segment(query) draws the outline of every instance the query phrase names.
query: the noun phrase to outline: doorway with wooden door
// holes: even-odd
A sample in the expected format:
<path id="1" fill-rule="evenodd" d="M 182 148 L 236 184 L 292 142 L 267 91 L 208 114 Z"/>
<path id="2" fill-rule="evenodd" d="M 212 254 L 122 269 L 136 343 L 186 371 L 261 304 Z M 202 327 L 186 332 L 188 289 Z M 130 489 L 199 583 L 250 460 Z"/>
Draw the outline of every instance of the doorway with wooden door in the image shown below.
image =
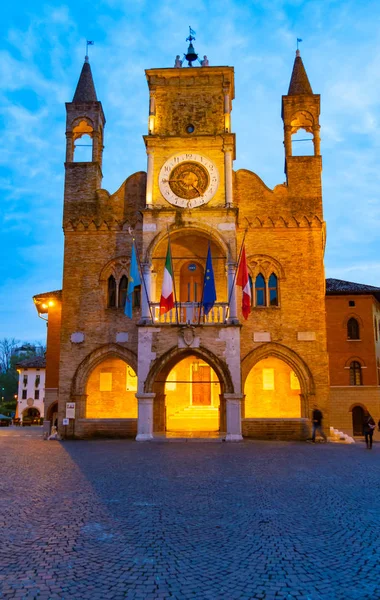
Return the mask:
<path id="1" fill-rule="evenodd" d="M 202 300 L 202 294 L 204 278 L 204 270 L 202 265 L 195 261 L 188 261 L 183 264 L 180 270 L 180 298 L 182 317 L 187 322 L 197 322 L 199 319 L 199 307 Z"/>
<path id="2" fill-rule="evenodd" d="M 192 364 L 192 406 L 211 406 L 211 368 L 207 365 L 199 364 L 197 361 Z"/>

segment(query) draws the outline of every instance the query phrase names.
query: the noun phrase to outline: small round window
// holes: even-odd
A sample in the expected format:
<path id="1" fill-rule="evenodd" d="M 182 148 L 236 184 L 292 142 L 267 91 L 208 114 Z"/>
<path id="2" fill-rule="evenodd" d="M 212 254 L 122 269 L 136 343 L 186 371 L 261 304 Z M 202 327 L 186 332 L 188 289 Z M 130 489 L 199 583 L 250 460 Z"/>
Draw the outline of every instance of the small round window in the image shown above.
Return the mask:
<path id="1" fill-rule="evenodd" d="M 193 133 L 195 129 L 194 125 L 190 124 L 189 124 L 186 129 L 187 133 L 189 133 L 189 134 Z"/>

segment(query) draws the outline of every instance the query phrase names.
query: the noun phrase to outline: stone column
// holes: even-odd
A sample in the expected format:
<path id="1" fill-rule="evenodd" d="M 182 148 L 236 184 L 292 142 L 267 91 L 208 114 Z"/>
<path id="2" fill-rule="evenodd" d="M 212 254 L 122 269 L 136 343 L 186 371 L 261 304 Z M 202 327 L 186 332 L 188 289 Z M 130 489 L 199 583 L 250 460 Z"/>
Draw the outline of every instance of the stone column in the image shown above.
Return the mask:
<path id="1" fill-rule="evenodd" d="M 230 102 L 229 87 L 223 89 L 224 93 L 224 112 L 225 128 L 225 132 L 228 133 L 231 131 L 231 127 L 230 106 Z"/>
<path id="2" fill-rule="evenodd" d="M 229 146 L 225 146 L 224 151 L 225 182 L 226 204 L 226 207 L 233 207 L 233 197 L 232 174 L 232 148 Z"/>
<path id="3" fill-rule="evenodd" d="M 313 135 L 314 151 L 314 155 L 316 156 L 320 156 L 320 126 L 318 125 L 313 128 Z"/>
<path id="4" fill-rule="evenodd" d="M 147 163 L 147 173 L 146 196 L 146 208 L 152 208 L 152 204 L 153 200 L 152 196 L 153 188 L 153 176 L 154 156 L 154 152 L 152 148 L 147 148 L 147 154 L 148 158 Z"/>
<path id="5" fill-rule="evenodd" d="M 153 439 L 153 403 L 156 393 L 137 393 L 136 397 L 138 401 L 138 430 L 136 438 L 136 441 L 148 441 Z"/>
<path id="6" fill-rule="evenodd" d="M 228 276 L 228 288 L 229 310 L 228 323 L 234 323 L 234 324 L 238 323 L 237 311 L 236 288 L 235 271 L 236 273 L 236 264 L 233 262 L 227 262 Z"/>
<path id="7" fill-rule="evenodd" d="M 152 319 L 149 306 L 149 302 L 152 301 L 151 278 L 151 265 L 148 263 L 142 263 L 142 269 L 143 281 L 141 287 L 141 321 L 139 322 L 147 323 L 147 322 L 151 323 Z"/>
<path id="8" fill-rule="evenodd" d="M 149 121 L 148 126 L 149 134 L 152 135 L 154 134 L 155 125 L 156 103 L 155 95 L 155 91 L 151 91 L 150 97 L 149 110 Z"/>
<path id="9" fill-rule="evenodd" d="M 288 125 L 287 124 L 284 128 L 284 140 L 285 152 L 285 156 L 288 157 L 292 156 L 292 148 L 291 133 L 292 127 Z"/>
<path id="10" fill-rule="evenodd" d="M 240 394 L 224 394 L 226 402 L 226 412 L 227 430 L 226 441 L 242 441 L 241 412 L 241 403 L 243 396 Z"/>
<path id="11" fill-rule="evenodd" d="M 67 132 L 66 135 L 66 162 L 69 163 L 73 162 L 74 154 L 74 147 L 73 136 L 72 132 Z"/>

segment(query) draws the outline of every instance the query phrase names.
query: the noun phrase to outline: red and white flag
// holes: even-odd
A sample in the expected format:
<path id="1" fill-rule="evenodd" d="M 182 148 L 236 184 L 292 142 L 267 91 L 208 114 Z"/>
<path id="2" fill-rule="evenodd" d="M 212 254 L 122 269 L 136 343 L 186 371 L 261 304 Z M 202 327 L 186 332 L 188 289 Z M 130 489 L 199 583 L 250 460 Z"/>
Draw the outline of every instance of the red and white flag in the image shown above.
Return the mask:
<path id="1" fill-rule="evenodd" d="M 160 314 L 164 314 L 170 310 L 174 307 L 174 286 L 173 281 L 172 262 L 171 257 L 170 246 L 168 243 L 168 246 L 165 264 L 162 289 L 160 301 Z"/>
<path id="2" fill-rule="evenodd" d="M 250 284 L 247 264 L 246 259 L 245 246 L 243 246 L 237 274 L 236 284 L 242 287 L 242 312 L 245 319 L 247 319 L 250 313 L 251 309 L 251 288 Z"/>

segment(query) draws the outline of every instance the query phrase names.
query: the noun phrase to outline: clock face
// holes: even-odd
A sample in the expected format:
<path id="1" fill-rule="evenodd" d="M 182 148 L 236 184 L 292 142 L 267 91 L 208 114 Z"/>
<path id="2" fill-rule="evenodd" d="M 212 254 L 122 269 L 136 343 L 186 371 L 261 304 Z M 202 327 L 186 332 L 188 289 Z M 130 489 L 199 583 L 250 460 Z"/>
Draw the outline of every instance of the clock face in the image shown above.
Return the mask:
<path id="1" fill-rule="evenodd" d="M 215 194 L 218 188 L 219 180 L 219 173 L 214 163 L 207 158 L 198 154 L 192 153 L 184 153 L 172 157 L 167 160 L 161 169 L 159 176 L 159 187 L 162 194 L 165 199 L 175 206 L 186 208 L 194 208 L 202 205 L 208 202 Z"/>

